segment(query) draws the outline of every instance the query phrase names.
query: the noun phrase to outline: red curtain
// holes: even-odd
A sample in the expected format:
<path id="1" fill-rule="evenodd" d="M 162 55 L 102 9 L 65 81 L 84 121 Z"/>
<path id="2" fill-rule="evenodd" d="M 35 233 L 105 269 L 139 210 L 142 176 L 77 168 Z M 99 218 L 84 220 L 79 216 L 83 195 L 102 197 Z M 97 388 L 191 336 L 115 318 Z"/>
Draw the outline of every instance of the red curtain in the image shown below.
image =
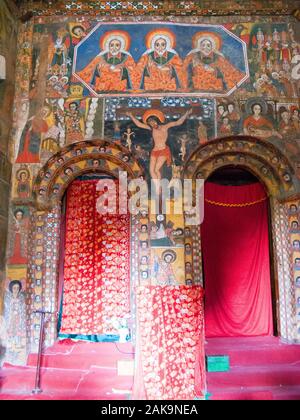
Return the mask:
<path id="1" fill-rule="evenodd" d="M 173 287 L 151 286 L 139 286 L 137 290 L 137 317 L 136 368 L 134 390 L 134 399 L 153 400 L 188 400 L 205 396 L 205 374 L 203 320 L 203 289 L 197 286 L 191 287 L 187 286 Z"/>
<path id="2" fill-rule="evenodd" d="M 116 321 L 128 316 L 130 312 L 130 266 L 129 262 L 130 248 L 130 215 L 100 215 L 96 210 L 96 202 L 100 193 L 96 191 L 98 180 L 78 181 L 73 182 L 68 191 L 67 201 L 64 281 L 62 323 L 60 333 L 65 334 L 116 334 Z"/>
<path id="3" fill-rule="evenodd" d="M 268 200 L 262 185 L 258 183 L 245 186 L 223 186 L 211 183 L 205 183 L 205 213 L 204 222 L 201 228 L 205 282 L 205 328 L 207 337 L 242 336 L 256 336 L 273 335 L 273 330 L 270 267 L 268 217 Z"/>

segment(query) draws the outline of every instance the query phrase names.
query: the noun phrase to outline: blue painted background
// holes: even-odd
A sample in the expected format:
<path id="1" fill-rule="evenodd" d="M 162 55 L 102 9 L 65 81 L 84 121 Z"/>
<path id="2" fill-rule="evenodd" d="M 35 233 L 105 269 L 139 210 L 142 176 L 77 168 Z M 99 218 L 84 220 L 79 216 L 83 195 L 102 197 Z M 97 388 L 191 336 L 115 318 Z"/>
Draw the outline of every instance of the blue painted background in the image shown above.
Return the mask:
<path id="1" fill-rule="evenodd" d="M 225 57 L 231 61 L 241 72 L 246 72 L 246 68 L 244 59 L 243 48 L 241 43 L 219 27 L 199 25 L 195 26 L 186 26 L 175 24 L 116 24 L 103 24 L 85 41 L 78 48 L 76 66 L 76 71 L 80 71 L 95 57 L 99 54 L 100 50 L 99 42 L 103 34 L 108 31 L 117 30 L 127 31 L 131 38 L 131 43 L 130 52 L 136 62 L 137 62 L 146 50 L 145 41 L 146 34 L 154 29 L 165 28 L 172 30 L 176 37 L 176 46 L 174 48 L 182 59 L 193 49 L 192 44 L 192 38 L 195 33 L 203 31 L 214 32 L 222 36 L 223 42 L 221 50 Z"/>

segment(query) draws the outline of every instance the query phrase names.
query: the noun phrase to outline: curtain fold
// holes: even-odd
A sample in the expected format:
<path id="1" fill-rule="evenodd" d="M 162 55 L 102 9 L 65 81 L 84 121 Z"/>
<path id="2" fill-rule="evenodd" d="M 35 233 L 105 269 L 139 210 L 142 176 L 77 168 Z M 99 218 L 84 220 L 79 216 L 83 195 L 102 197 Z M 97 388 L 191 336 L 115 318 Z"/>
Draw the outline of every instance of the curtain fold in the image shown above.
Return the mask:
<path id="1" fill-rule="evenodd" d="M 137 400 L 188 400 L 205 397 L 206 384 L 204 355 L 203 312 L 203 288 L 195 286 L 191 287 L 187 286 L 170 287 L 154 286 L 138 286 L 137 291 L 137 321 L 136 366 L 133 398 Z"/>
<path id="2" fill-rule="evenodd" d="M 68 191 L 67 200 L 65 254 L 63 300 L 62 315 L 60 333 L 60 337 L 73 336 L 98 336 L 102 334 L 113 335 L 118 333 L 118 326 L 121 320 L 129 316 L 130 311 L 130 215 L 100 215 L 96 210 L 96 203 L 100 194 L 96 189 L 98 180 L 78 181 L 73 182 Z"/>
<path id="3" fill-rule="evenodd" d="M 205 213 L 204 222 L 201 227 L 202 247 L 205 278 L 205 328 L 207 337 L 240 336 L 264 336 L 273 334 L 272 304 L 271 291 L 269 244 L 268 211 L 268 199 L 262 185 L 258 183 L 245 186 L 223 186 L 207 182 L 205 186 Z"/>

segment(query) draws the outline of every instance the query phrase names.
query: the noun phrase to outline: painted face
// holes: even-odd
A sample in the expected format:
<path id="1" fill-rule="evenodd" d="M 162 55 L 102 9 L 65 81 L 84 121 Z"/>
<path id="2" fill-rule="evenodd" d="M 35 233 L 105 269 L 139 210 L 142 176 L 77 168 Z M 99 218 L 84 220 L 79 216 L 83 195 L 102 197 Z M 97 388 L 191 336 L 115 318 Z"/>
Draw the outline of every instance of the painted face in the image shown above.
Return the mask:
<path id="1" fill-rule="evenodd" d="M 74 36 L 81 37 L 84 35 L 83 29 L 80 27 L 76 27 L 78 28 L 74 28 L 73 33 L 76 35 Z"/>
<path id="2" fill-rule="evenodd" d="M 20 286 L 17 284 L 15 284 L 12 288 L 12 293 L 14 297 L 17 297 L 20 291 Z"/>
<path id="3" fill-rule="evenodd" d="M 113 40 L 111 40 L 109 44 L 109 51 L 111 55 L 116 56 L 120 52 L 121 46 L 121 42 L 119 40 L 115 39 Z"/>
<path id="4" fill-rule="evenodd" d="M 50 109 L 47 107 L 42 107 L 41 112 L 41 116 L 42 118 L 46 118 L 48 117 L 50 113 Z"/>
<path id="5" fill-rule="evenodd" d="M 69 109 L 72 111 L 73 111 L 77 110 L 77 105 L 74 103 L 73 103 L 69 105 Z"/>
<path id="6" fill-rule="evenodd" d="M 166 255 L 165 258 L 164 257 L 166 263 L 171 263 L 172 260 L 172 256 L 170 255 Z"/>
<path id="7" fill-rule="evenodd" d="M 15 216 L 17 221 L 21 221 L 23 218 L 23 213 L 20 211 L 18 211 Z"/>
<path id="8" fill-rule="evenodd" d="M 199 49 L 201 53 L 205 56 L 209 56 L 212 53 L 213 49 L 212 42 L 210 40 L 206 39 L 202 40 L 199 46 Z"/>
<path id="9" fill-rule="evenodd" d="M 191 251 L 191 247 L 188 243 L 185 247 L 186 252 L 190 252 Z"/>
<path id="10" fill-rule="evenodd" d="M 156 120 L 154 119 L 150 119 L 149 118 L 148 123 L 150 126 L 150 127 L 154 128 L 158 128 L 158 124 Z"/>
<path id="11" fill-rule="evenodd" d="M 253 109 L 254 115 L 258 116 L 259 115 L 261 114 L 262 109 L 260 105 L 259 104 L 255 104 L 257 105 L 254 105 Z"/>
<path id="12" fill-rule="evenodd" d="M 163 55 L 166 50 L 167 44 L 165 40 L 166 39 L 160 38 L 158 39 L 157 39 L 154 45 L 154 48 L 155 52 L 161 56 Z"/>
<path id="13" fill-rule="evenodd" d="M 22 182 L 23 180 L 23 182 L 27 180 L 27 175 L 24 171 L 22 174 L 21 172 L 20 178 Z"/>
<path id="14" fill-rule="evenodd" d="M 283 111 L 281 115 L 283 120 L 285 121 L 289 120 L 289 113 L 287 111 Z"/>

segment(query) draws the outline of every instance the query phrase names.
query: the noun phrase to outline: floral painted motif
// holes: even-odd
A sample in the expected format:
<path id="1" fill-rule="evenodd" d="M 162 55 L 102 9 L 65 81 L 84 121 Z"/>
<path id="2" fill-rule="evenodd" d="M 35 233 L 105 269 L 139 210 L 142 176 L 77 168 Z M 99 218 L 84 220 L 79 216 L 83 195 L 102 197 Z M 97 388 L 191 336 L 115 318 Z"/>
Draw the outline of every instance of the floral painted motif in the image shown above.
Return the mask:
<path id="1" fill-rule="evenodd" d="M 68 205 L 65 248 L 66 252 L 65 260 L 63 312 L 61 334 L 116 334 L 116 321 L 125 318 L 129 313 L 130 308 L 129 301 L 129 285 L 130 279 L 129 254 L 129 242 L 130 220 L 128 215 L 99 215 L 96 210 L 96 200 L 99 195 L 96 191 L 97 180 L 90 181 L 74 181 L 68 193 Z"/>
<path id="2" fill-rule="evenodd" d="M 139 358 L 138 365 L 139 367 L 135 385 L 136 393 L 135 397 L 144 399 L 157 400 L 187 400 L 202 397 L 205 391 L 205 372 L 203 348 L 203 321 L 204 317 L 203 302 L 203 289 L 197 286 L 191 287 L 187 286 L 171 287 L 139 286 L 137 290 L 137 308 L 138 326 L 140 334 L 137 345 Z"/>

